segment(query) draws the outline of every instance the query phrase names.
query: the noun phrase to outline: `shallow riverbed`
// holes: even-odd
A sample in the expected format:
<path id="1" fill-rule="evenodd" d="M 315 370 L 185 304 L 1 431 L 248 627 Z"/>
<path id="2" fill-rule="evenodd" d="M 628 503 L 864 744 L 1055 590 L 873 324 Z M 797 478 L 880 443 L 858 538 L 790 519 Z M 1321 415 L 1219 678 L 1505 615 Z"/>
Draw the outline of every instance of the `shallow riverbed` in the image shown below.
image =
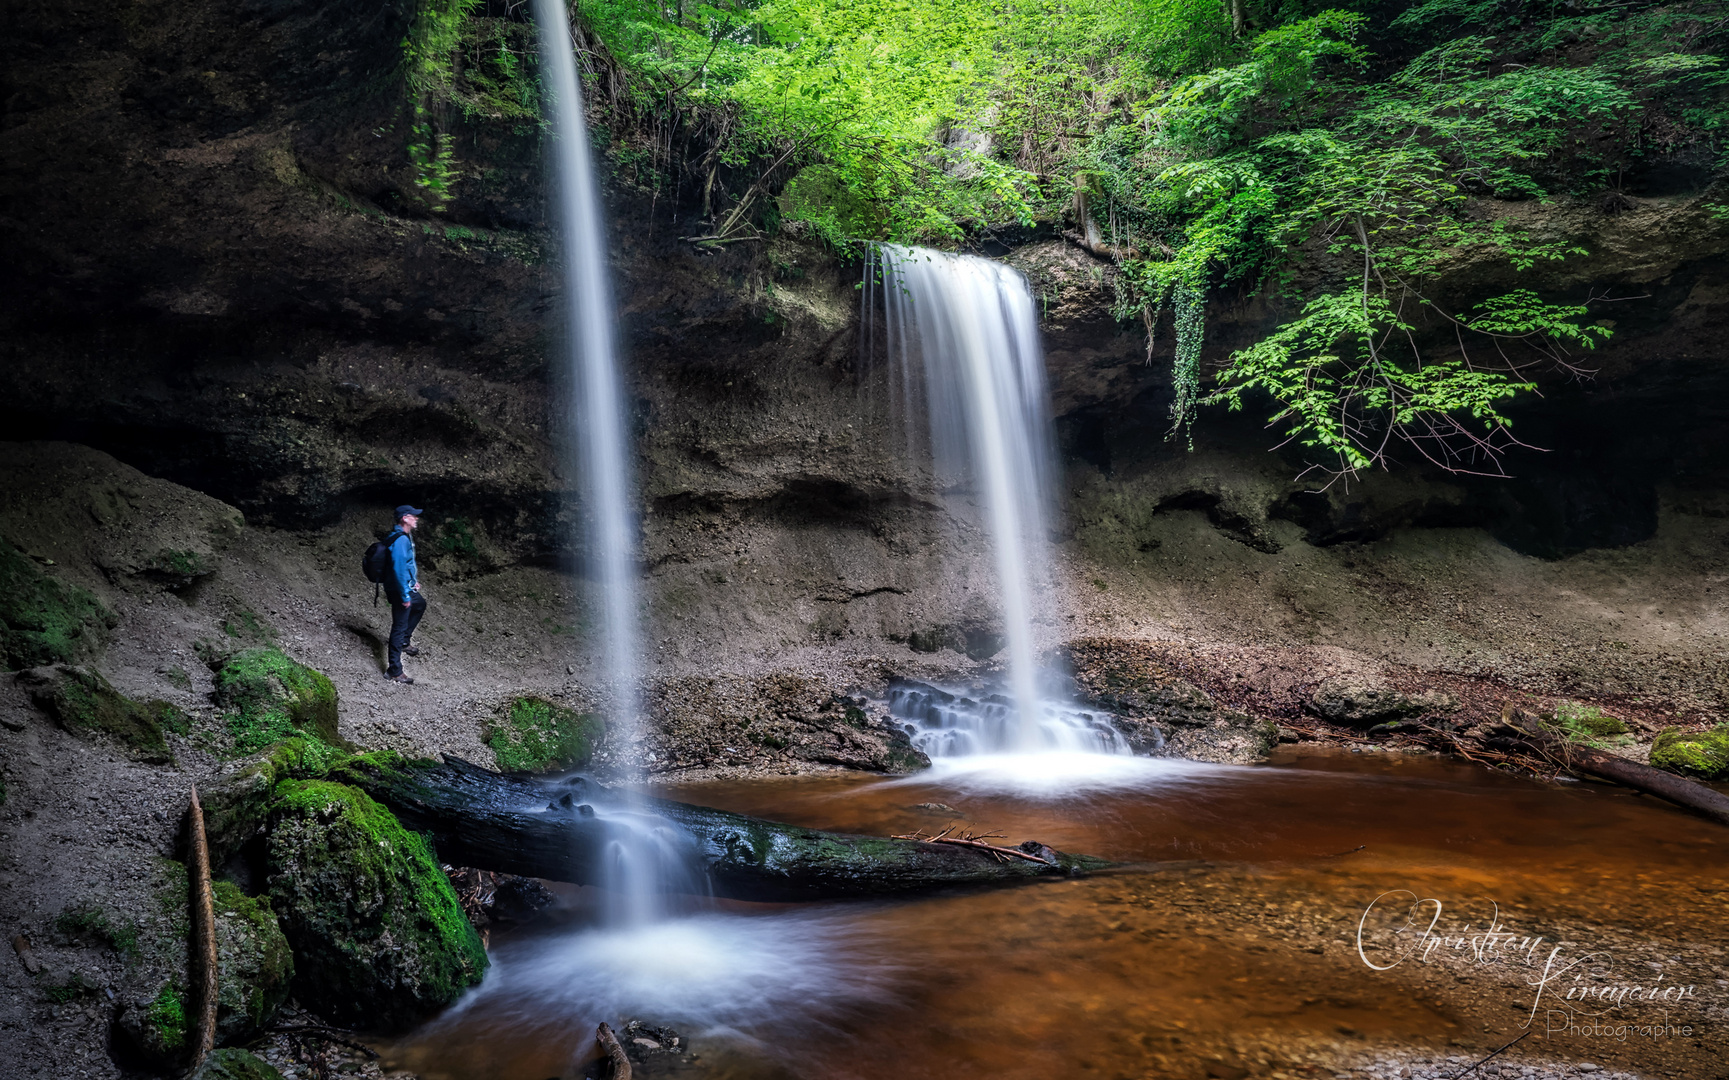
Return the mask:
<path id="1" fill-rule="evenodd" d="M 689 916 L 636 930 L 594 930 L 590 890 L 568 890 L 566 910 L 495 945 L 488 982 L 443 1018 L 386 1051 L 386 1062 L 432 1080 L 531 1080 L 581 1076 L 596 1022 L 638 1019 L 677 1030 L 681 1044 L 649 1055 L 642 1075 L 736 1077 L 1244 1077 L 1387 1070 L 1453 1055 L 1466 1064 L 1528 1031 L 1501 1059 L 1552 1071 L 1568 1060 L 1644 1074 L 1717 1077 L 1725 1049 L 1724 917 L 1729 914 L 1729 832 L 1638 796 L 1594 785 L 1544 785 L 1430 758 L 1289 749 L 1267 766 L 1245 768 L 1140 759 L 971 759 L 907 779 L 849 776 L 669 786 L 656 794 L 816 827 L 880 835 L 960 826 L 1108 857 L 1129 865 L 1086 879 L 868 904 L 803 905 L 692 904 Z"/>

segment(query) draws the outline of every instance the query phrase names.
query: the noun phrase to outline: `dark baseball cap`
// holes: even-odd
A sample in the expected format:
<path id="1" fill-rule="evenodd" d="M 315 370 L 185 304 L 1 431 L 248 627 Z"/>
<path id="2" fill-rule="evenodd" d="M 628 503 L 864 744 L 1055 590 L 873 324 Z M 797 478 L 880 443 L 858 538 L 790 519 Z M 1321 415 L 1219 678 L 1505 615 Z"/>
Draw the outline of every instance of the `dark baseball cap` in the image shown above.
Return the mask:
<path id="1" fill-rule="evenodd" d="M 424 514 L 424 510 L 409 505 L 405 504 L 395 508 L 395 516 L 398 518 L 408 515 L 420 516 Z"/>

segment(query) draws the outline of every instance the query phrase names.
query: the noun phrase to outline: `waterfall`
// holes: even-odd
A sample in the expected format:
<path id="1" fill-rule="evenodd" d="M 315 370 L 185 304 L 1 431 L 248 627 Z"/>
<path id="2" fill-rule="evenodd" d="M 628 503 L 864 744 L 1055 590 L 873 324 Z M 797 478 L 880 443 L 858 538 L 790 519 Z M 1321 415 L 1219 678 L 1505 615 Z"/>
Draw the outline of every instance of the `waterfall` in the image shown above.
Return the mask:
<path id="1" fill-rule="evenodd" d="M 1097 726 L 1041 691 L 1035 624 L 1054 622 L 1049 602 L 1054 568 L 1047 531 L 1054 504 L 1055 454 L 1035 305 L 1023 276 L 993 260 L 896 245 L 882 245 L 878 265 L 867 271 L 867 282 L 880 267 L 888 356 L 895 369 L 889 382 L 901 404 L 911 406 L 915 382 L 921 389 L 938 485 L 967 484 L 975 491 L 982 526 L 991 543 L 1007 658 L 1008 697 L 973 701 L 974 707 L 917 708 L 915 737 L 939 716 L 944 735 L 923 740 L 928 752 L 942 754 L 1065 749 L 1110 750 L 1121 742 L 1101 737 Z M 922 381 L 914 371 L 914 356 L 922 370 Z"/>
<path id="2" fill-rule="evenodd" d="M 636 534 L 630 507 L 632 491 L 623 395 L 620 380 L 605 233 L 571 36 L 563 0 L 535 0 L 534 13 L 542 34 L 542 76 L 554 129 L 553 151 L 558 229 L 565 261 L 568 329 L 566 360 L 572 397 L 568 417 L 574 453 L 570 472 L 581 477 L 587 505 L 586 547 L 589 566 L 600 592 L 603 673 L 611 695 L 611 722 L 615 741 L 628 745 L 636 731 L 639 634 L 635 574 Z"/>
<path id="3" fill-rule="evenodd" d="M 568 384 L 572 390 L 567 422 L 574 433 L 570 474 L 580 477 L 586 503 L 586 545 L 589 570 L 600 591 L 602 672 L 610 697 L 609 736 L 615 747 L 633 747 L 639 718 L 639 643 L 635 573 L 636 531 L 631 510 L 633 486 L 604 227 L 571 35 L 563 0 L 535 0 L 534 13 L 541 32 L 543 85 L 552 119 L 557 221 L 566 270 Z M 622 827 L 605 860 L 603 924 L 614 927 L 643 926 L 665 917 L 667 891 L 703 891 L 703 883 L 690 878 L 694 860 L 680 829 L 668 821 L 634 807 L 630 799 L 610 812 Z"/>

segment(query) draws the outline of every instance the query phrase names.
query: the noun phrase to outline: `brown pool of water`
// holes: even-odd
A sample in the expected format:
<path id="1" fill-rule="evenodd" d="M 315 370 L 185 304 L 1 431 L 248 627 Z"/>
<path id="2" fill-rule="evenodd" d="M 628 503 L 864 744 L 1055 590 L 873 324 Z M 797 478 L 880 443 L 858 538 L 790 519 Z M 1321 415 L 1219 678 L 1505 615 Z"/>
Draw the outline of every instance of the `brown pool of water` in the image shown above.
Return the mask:
<path id="1" fill-rule="evenodd" d="M 1124 861 L 1124 868 L 1075 881 L 821 907 L 724 905 L 755 937 L 710 961 L 746 969 L 780 948 L 777 927 L 801 941 L 808 918 L 840 934 L 767 964 L 735 999 L 712 1003 L 727 1029 L 715 1030 L 698 991 L 695 1001 L 668 991 L 669 1013 L 658 1015 L 651 988 L 624 1006 L 603 994 L 562 991 L 604 975 L 583 953 L 505 997 L 481 993 L 464 1010 L 386 1050 L 386 1059 L 429 1080 L 544 1080 L 580 1076 L 591 1033 L 599 1020 L 673 1022 L 688 1053 L 649 1060 L 646 1076 L 880 1078 L 1099 1076 L 1099 1078 L 1309 1076 L 1347 1068 L 1367 1055 L 1426 1048 L 1471 1056 L 1531 1031 L 1513 1052 L 1680 1076 L 1719 1076 L 1724 1049 L 1723 923 L 1729 912 L 1729 831 L 1645 798 L 1599 785 L 1547 785 L 1427 757 L 1288 750 L 1263 767 L 1195 770 L 1156 777 L 1129 790 L 1035 796 L 969 786 L 943 776 L 894 780 L 850 775 L 663 786 L 656 794 L 824 829 L 890 835 L 957 824 Z M 1692 990 L 1675 1000 L 1624 1002 L 1611 1011 L 1563 999 L 1565 987 L 1670 986 Z M 573 921 L 531 929 L 506 946 L 541 960 L 581 932 L 582 898 L 566 918 Z M 1440 902 L 1426 954 L 1409 945 L 1438 907 L 1419 906 L 1420 926 L 1395 936 L 1414 899 Z M 670 985 L 686 975 L 678 953 L 655 957 Z M 1624 1027 L 1658 1020 L 1658 1034 L 1627 1036 Z M 1544 969 L 1583 961 L 1537 988 Z M 731 998 L 724 972 L 705 992 Z M 1618 1020 L 1621 1037 L 1590 1028 Z"/>

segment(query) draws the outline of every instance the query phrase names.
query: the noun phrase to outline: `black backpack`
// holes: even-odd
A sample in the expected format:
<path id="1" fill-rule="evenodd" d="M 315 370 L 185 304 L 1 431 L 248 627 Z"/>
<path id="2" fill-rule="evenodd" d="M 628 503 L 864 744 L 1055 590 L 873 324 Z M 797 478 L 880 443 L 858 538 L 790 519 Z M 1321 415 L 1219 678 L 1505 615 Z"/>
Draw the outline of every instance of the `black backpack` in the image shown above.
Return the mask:
<path id="1" fill-rule="evenodd" d="M 394 530 L 383 540 L 372 543 L 366 550 L 362 559 L 362 570 L 367 580 L 375 584 L 374 604 L 377 605 L 379 588 L 388 578 L 391 568 L 391 559 L 390 546 L 398 536 L 405 535 L 399 530 Z"/>

